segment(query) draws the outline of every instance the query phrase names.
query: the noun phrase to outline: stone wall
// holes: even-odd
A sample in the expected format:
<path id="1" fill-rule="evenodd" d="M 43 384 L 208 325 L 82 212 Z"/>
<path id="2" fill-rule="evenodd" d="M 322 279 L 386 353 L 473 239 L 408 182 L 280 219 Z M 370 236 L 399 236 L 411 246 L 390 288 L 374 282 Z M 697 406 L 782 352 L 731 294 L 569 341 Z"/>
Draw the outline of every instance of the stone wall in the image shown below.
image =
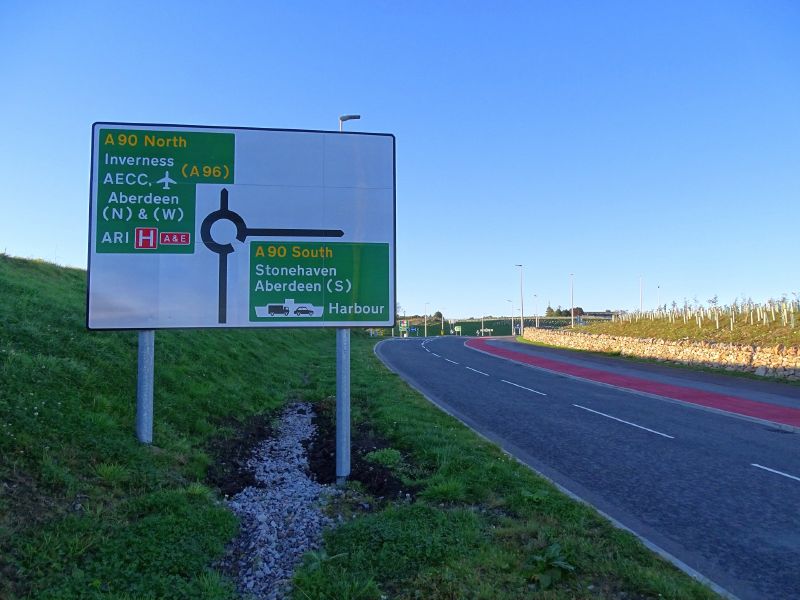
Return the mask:
<path id="1" fill-rule="evenodd" d="M 785 347 L 781 345 L 770 347 L 684 340 L 674 341 L 581 333 L 571 331 L 538 329 L 526 327 L 524 337 L 529 340 L 555 346 L 583 350 L 616 353 L 623 355 L 678 363 L 720 368 L 732 371 L 750 372 L 758 375 L 800 380 L 800 350 L 796 347 Z"/>

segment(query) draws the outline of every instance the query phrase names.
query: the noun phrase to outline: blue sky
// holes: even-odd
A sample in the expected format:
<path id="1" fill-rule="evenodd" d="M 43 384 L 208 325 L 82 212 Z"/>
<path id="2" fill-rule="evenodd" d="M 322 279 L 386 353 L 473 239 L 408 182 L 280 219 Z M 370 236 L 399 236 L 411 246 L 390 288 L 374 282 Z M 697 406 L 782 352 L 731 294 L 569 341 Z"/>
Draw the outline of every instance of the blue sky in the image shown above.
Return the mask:
<path id="1" fill-rule="evenodd" d="M 758 300 L 799 292 L 797 204 L 800 186 L 800 4 L 794 2 L 352 2 L 348 3 L 224 2 L 7 2 L 0 5 L 0 112 L 3 122 L 0 167 L 3 189 L 0 251 L 84 268 L 86 264 L 91 123 L 100 120 L 336 130 L 338 114 L 361 113 L 349 129 L 393 133 L 397 138 L 397 227 L 398 301 L 409 314 L 440 310 L 452 318 L 509 313 L 508 298 L 519 304 L 519 262 L 525 265 L 525 313 L 531 314 L 534 303 L 569 306 L 569 273 L 575 273 L 575 304 L 589 310 L 639 308 L 639 277 L 644 281 L 644 306 L 719 296 L 724 303 L 745 296 Z"/>

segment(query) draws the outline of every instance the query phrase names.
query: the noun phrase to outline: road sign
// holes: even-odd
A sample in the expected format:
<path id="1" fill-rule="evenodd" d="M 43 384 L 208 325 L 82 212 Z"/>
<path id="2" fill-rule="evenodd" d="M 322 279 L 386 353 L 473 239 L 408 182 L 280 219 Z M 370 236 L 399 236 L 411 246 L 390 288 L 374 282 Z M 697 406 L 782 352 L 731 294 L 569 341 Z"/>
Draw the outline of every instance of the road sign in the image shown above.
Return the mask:
<path id="1" fill-rule="evenodd" d="M 394 326 L 395 295 L 395 168 L 394 137 L 388 134 L 107 123 L 93 125 L 87 325 L 90 329 L 146 329 L 196 327 L 305 327 Z"/>

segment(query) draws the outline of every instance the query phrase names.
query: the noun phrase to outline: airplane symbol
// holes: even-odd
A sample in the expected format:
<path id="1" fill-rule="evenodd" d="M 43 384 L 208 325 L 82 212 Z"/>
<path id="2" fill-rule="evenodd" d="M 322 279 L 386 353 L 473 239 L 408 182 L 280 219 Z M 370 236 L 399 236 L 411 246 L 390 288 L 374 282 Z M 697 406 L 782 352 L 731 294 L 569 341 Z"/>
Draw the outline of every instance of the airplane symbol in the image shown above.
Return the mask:
<path id="1" fill-rule="evenodd" d="M 169 172 L 165 170 L 165 176 L 161 179 L 157 180 L 157 183 L 163 183 L 163 189 L 165 190 L 169 190 L 170 188 L 170 184 L 173 184 L 177 182 L 173 179 L 169 177 Z"/>

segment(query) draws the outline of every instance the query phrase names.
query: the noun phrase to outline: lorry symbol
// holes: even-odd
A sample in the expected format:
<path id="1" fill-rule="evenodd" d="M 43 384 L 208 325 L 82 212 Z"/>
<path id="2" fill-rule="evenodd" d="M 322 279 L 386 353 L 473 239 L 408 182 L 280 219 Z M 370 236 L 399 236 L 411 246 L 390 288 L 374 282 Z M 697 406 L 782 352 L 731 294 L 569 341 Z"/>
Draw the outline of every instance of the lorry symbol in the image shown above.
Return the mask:
<path id="1" fill-rule="evenodd" d="M 281 304 L 273 304 L 268 306 L 268 312 L 270 316 L 281 314 L 288 316 L 290 311 L 289 312 L 289 308 Z"/>

